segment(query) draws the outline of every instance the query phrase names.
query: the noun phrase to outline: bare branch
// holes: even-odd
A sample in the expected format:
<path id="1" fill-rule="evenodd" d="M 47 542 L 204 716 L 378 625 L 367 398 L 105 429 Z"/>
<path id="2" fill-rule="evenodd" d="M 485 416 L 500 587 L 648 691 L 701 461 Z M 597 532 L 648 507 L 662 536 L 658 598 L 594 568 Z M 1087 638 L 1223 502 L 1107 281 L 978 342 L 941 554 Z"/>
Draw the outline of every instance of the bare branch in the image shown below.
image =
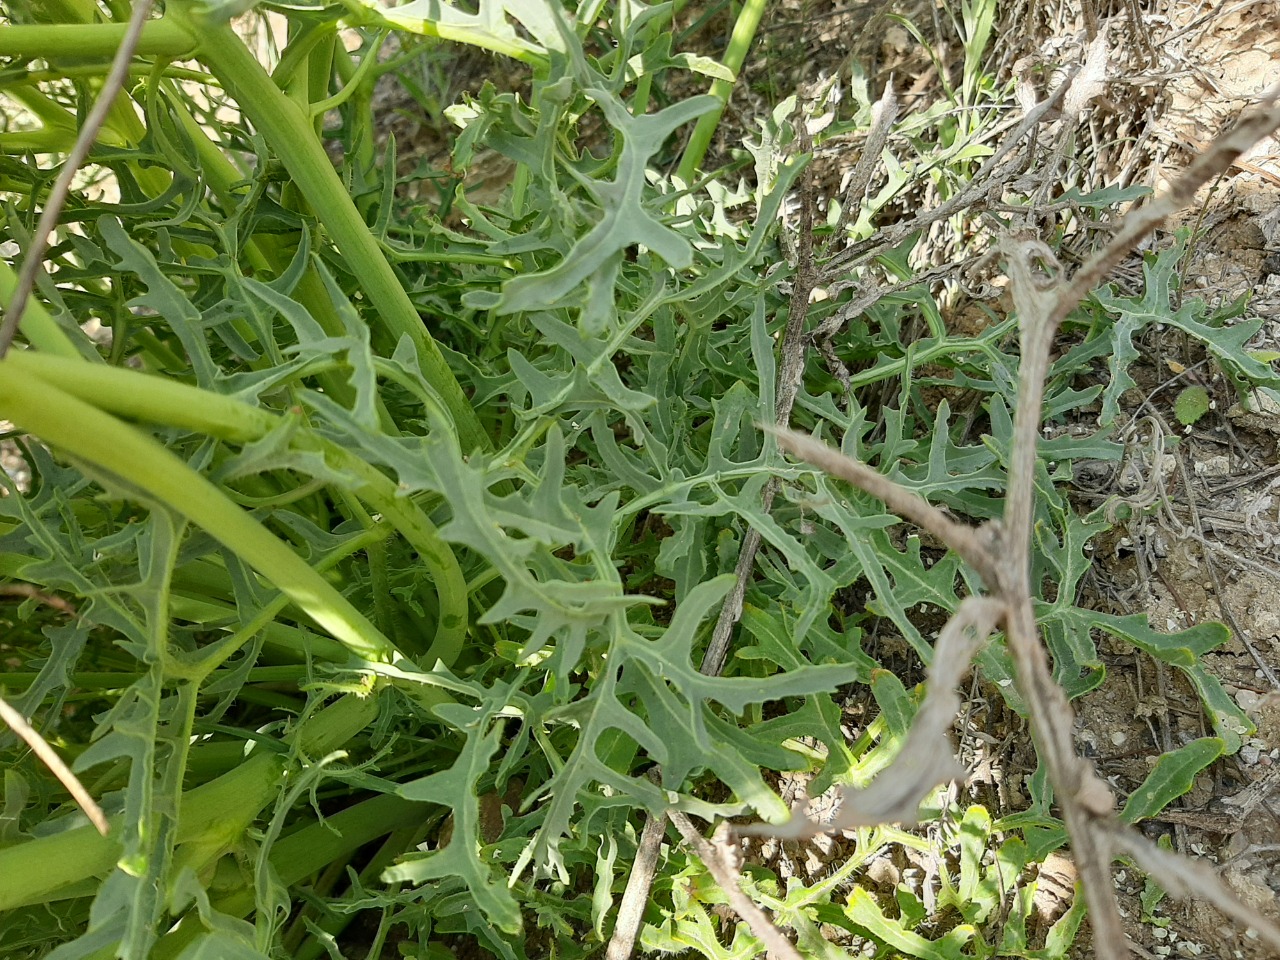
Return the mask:
<path id="1" fill-rule="evenodd" d="M 1162 849 L 1131 830 L 1116 830 L 1112 841 L 1121 853 L 1128 854 L 1144 872 L 1158 879 L 1161 886 L 1173 897 L 1184 900 L 1201 898 L 1245 927 L 1253 929 L 1259 936 L 1272 944 L 1275 949 L 1280 950 L 1280 927 L 1254 908 L 1241 901 L 1212 869 L 1199 862 Z"/>
<path id="2" fill-rule="evenodd" d="M 606 952 L 606 960 L 627 960 L 631 957 L 641 924 L 656 871 L 658 856 L 667 821 L 667 816 L 649 814 L 639 839 L 637 852 L 619 908 L 614 928 Z"/>
<path id="3" fill-rule="evenodd" d="M 939 635 L 928 677 L 926 695 L 896 758 L 866 789 L 843 788 L 841 805 L 831 820 L 817 823 L 803 810 L 796 812 L 789 823 L 780 826 L 758 825 L 740 828 L 740 833 L 773 836 L 785 839 L 804 839 L 824 833 L 889 823 L 916 823 L 921 802 L 939 784 L 964 777 L 965 770 L 957 763 L 948 733 L 961 707 L 956 688 L 1005 612 L 1004 603 L 988 597 L 967 597 Z"/>
<path id="4" fill-rule="evenodd" d="M 851 484 L 883 501 L 894 513 L 935 535 L 977 570 L 987 584 L 994 588 L 998 579 L 984 528 L 975 528 L 955 521 L 923 498 L 873 469 L 806 435 L 788 429 L 764 426 L 765 430 L 775 435 L 782 449 L 830 474 Z"/>
<path id="5" fill-rule="evenodd" d="M 860 155 L 850 176 L 838 222 L 826 242 L 826 248 L 843 237 L 848 224 L 860 210 L 863 199 L 888 140 L 889 134 L 898 115 L 898 102 L 891 79 L 887 84 L 881 97 L 873 106 L 871 112 L 871 124 Z"/>
<path id="6" fill-rule="evenodd" d="M 741 889 L 739 872 L 736 863 L 736 844 L 728 839 L 728 823 L 722 823 L 717 832 L 717 841 L 714 845 L 700 834 L 686 815 L 679 811 L 671 810 L 670 818 L 685 840 L 692 847 L 729 898 L 730 905 L 765 945 L 769 956 L 775 960 L 804 960 L 793 944 L 785 937 L 765 911 L 752 901 Z"/>

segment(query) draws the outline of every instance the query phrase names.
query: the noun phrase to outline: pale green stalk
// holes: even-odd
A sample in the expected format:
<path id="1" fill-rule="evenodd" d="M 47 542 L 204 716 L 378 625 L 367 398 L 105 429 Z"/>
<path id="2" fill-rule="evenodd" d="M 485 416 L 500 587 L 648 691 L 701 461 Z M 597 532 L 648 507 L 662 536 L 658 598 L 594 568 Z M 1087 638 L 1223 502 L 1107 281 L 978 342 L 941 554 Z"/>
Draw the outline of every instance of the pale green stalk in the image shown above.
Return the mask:
<path id="1" fill-rule="evenodd" d="M 127 30 L 126 23 L 60 23 L 56 24 L 9 25 L 0 29 L 0 58 L 56 58 L 60 53 L 81 62 L 89 57 L 108 60 L 115 55 Z M 183 60 L 196 48 L 193 36 L 186 26 L 167 16 L 146 23 L 136 50 L 137 55 Z"/>
<path id="2" fill-rule="evenodd" d="M 177 854 L 178 866 L 186 865 L 198 870 L 241 840 L 244 831 L 279 793 L 279 779 L 285 768 L 285 753 L 256 752 L 231 772 L 182 794 L 175 843 L 191 845 Z M 119 836 L 121 824 L 119 816 L 111 818 L 112 832 L 103 838 L 90 824 L 0 849 L 0 911 L 59 899 L 59 892 L 82 880 L 103 876 L 113 868 L 121 851 Z M 346 743 L 371 722 L 379 710 L 375 699 L 348 695 L 304 722 L 297 732 L 299 746 L 306 755 L 324 755 Z"/>
<path id="3" fill-rule="evenodd" d="M 279 416 L 223 395 L 215 394 L 181 382 L 144 374 L 130 369 L 73 362 L 28 351 L 13 351 L 0 368 L 29 376 L 50 389 L 118 415 L 178 427 L 240 444 L 260 439 L 281 423 Z M 323 453 L 330 466 L 357 477 L 361 485 L 352 491 L 375 512 L 380 514 L 415 548 L 437 591 L 439 614 L 438 629 L 424 661 L 429 664 L 437 658 L 451 665 L 460 653 L 468 624 L 466 580 L 452 551 L 423 511 L 398 491 L 395 482 L 348 450 L 323 438 L 302 434 L 294 442 Z M 217 496 L 242 516 L 248 517 L 218 491 Z M 173 458 L 190 474 L 190 468 Z M 290 551 L 296 562 L 307 566 Z M 128 429 L 108 417 L 120 429 Z M 218 489 L 201 478 L 213 491 Z"/>
<path id="4" fill-rule="evenodd" d="M 75 344 L 38 299 L 31 297 L 28 302 L 19 328 L 27 342 L 51 355 L 72 360 L 82 360 L 87 359 L 77 348 Z M 0 259 L 0 302 L 9 303 L 17 286 L 17 275 L 9 264 Z M 90 368 L 89 364 L 78 364 L 79 367 Z"/>
<path id="5" fill-rule="evenodd" d="M 719 108 L 702 115 L 697 122 L 683 153 L 676 175 L 687 184 L 693 183 L 729 100 L 733 87 L 732 82 L 716 79 L 708 92 L 720 101 Z M 722 62 L 736 77 L 742 69 L 766 7 L 767 0 L 745 0 L 734 26 L 730 41 Z"/>
<path id="6" fill-rule="evenodd" d="M 355 607 L 307 563 L 214 485 L 153 439 L 8 361 L 0 363 L 0 415 L 94 468 L 108 473 L 108 481 L 144 501 L 157 500 L 205 531 L 241 557 L 358 657 L 375 661 L 391 661 L 399 655 L 394 646 Z"/>
<path id="7" fill-rule="evenodd" d="M 269 859 L 279 881 L 286 886 L 299 882 L 367 843 L 400 828 L 421 823 L 431 806 L 384 793 L 354 805 L 278 840 L 270 850 Z M 206 931 L 196 911 L 191 911 L 153 948 L 151 960 L 173 960 L 198 936 Z M 255 908 L 253 890 L 241 889 L 214 903 L 220 913 L 237 917 L 248 916 Z"/>
<path id="8" fill-rule="evenodd" d="M 274 84 L 268 74 L 228 25 L 200 19 L 192 0 L 174 1 L 169 8 L 187 19 L 200 38 L 199 56 L 262 134 L 291 175 L 291 179 L 329 233 L 353 275 L 360 281 L 374 308 L 383 346 L 394 345 L 406 333 L 415 347 L 421 372 L 442 398 L 456 426 L 464 449 L 487 449 L 491 444 L 468 400 L 381 249 L 361 217 L 323 147 L 314 133 L 309 115 Z"/>

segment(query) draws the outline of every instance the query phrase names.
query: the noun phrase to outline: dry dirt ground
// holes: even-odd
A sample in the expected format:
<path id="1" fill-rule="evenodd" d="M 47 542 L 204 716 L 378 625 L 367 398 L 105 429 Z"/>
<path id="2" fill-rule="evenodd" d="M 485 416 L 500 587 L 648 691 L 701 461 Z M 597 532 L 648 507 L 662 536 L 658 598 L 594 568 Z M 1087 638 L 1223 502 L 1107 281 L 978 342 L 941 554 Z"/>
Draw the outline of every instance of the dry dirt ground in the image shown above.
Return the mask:
<path id="1" fill-rule="evenodd" d="M 1146 825 L 1149 835 L 1169 834 L 1175 849 L 1212 860 L 1239 896 L 1280 921 L 1275 892 L 1280 889 L 1280 582 L 1280 412 L 1264 402 L 1246 410 L 1200 351 L 1173 336 L 1157 335 L 1143 346 L 1152 353 L 1132 370 L 1139 385 L 1123 398 L 1128 423 L 1119 431 L 1134 453 L 1124 468 L 1077 486 L 1072 497 L 1083 511 L 1115 495 L 1132 498 L 1139 490 L 1159 499 L 1160 510 L 1115 530 L 1095 545 L 1096 564 L 1085 601 L 1117 613 L 1147 612 L 1154 626 L 1171 631 L 1211 619 L 1230 625 L 1232 641 L 1207 657 L 1209 667 L 1258 727 L 1238 754 L 1213 764 L 1163 817 Z M 1152 1 L 1098 6 L 1098 17 L 1113 31 L 1106 90 L 1087 123 L 1078 163 L 1089 165 L 1092 182 L 1164 185 L 1255 96 L 1280 79 L 1280 3 L 1261 0 L 1224 4 Z M 928 3 L 864 4 L 811 2 L 781 5 L 762 26 L 760 52 L 747 78 L 770 72 L 769 86 L 811 83 L 857 59 L 873 81 L 873 96 L 891 74 L 906 100 L 936 96 L 938 73 L 962 57 L 945 19 Z M 1265 319 L 1254 349 L 1280 350 L 1280 144 L 1272 137 L 1258 145 L 1182 215 L 1181 223 L 1199 231 L 1185 266 L 1184 293 L 1218 306 L 1249 296 L 1244 316 Z M 1077 743 L 1121 793 L 1135 788 L 1158 753 L 1206 734 L 1201 705 L 1188 685 L 1131 647 L 1103 644 L 1109 681 L 1077 702 Z M 1137 949 L 1149 956 L 1263 957 L 1272 955 L 1206 905 L 1164 905 L 1164 928 L 1139 922 L 1142 878 L 1120 870 L 1116 877 Z M 1017 69 L 1018 58 L 1067 59 L 1081 44 L 1085 26 L 1079 3 L 1001 4 L 1002 70 Z M 1214 408 L 1191 429 L 1180 428 L 1172 411 L 1173 397 L 1186 385 L 1199 383 L 1209 389 Z M 1003 794 L 1017 796 L 1019 772 L 1030 773 L 1029 757 L 1011 749 L 996 764 L 1011 782 Z M 919 45 L 888 13 L 909 17 L 936 44 L 933 58 L 921 58 Z M 1070 860 L 1058 857 L 1047 864 L 1069 898 L 1072 874 Z M 970 748 L 1006 735 L 989 725 L 964 732 Z M 825 156 L 832 191 L 847 164 Z M 1157 440 L 1176 429 L 1185 435 L 1172 453 Z M 808 853 L 810 870 L 839 850 Z M 753 113 L 749 84 L 738 115 Z M 973 703 L 971 715 L 985 715 L 985 703 Z M 792 869 L 806 873 L 803 855 Z"/>

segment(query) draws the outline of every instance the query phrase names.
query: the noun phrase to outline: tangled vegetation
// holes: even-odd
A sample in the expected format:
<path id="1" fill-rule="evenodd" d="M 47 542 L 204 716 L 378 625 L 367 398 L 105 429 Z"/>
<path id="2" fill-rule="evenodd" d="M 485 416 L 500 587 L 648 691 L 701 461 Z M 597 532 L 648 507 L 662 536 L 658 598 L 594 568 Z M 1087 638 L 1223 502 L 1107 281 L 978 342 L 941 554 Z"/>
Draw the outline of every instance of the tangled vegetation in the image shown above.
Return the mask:
<path id="1" fill-rule="evenodd" d="M 4 697 L 68 761 L 110 825 L 103 836 L 40 757 L 8 737 L 0 834 L 0 949 L 7 957 L 448 957 L 472 942 L 499 958 L 598 956 L 610 938 L 648 812 L 786 822 L 779 776 L 806 777 L 808 794 L 867 785 L 894 760 L 921 704 L 937 631 L 981 581 L 969 565 L 870 497 L 784 455 L 762 424 L 784 423 L 827 440 L 953 515 L 981 523 L 1003 514 L 1020 363 L 1015 315 L 956 332 L 899 201 L 926 180 L 942 199 L 960 198 L 997 149 L 973 142 L 1012 95 L 985 67 L 995 4 L 961 0 L 964 76 L 946 110 L 888 119 L 914 153 L 873 155 L 857 197 L 793 212 L 814 143 L 873 135 L 886 112 L 855 80 L 841 103 L 821 92 L 783 103 L 723 167 L 700 175 L 733 69 L 673 47 L 671 4 L 482 0 L 478 12 L 426 0 L 386 9 L 371 0 L 257 5 L 288 19 L 287 44 L 263 63 L 232 27 L 246 3 L 170 0 L 146 24 L 52 236 L 13 347 L 0 363 L 0 406 L 31 474 L 0 499 L 0 573 L 24 591 L 5 641 Z M 1103 682 L 1102 633 L 1176 668 L 1198 691 L 1212 734 L 1164 754 L 1122 808 L 1129 823 L 1154 815 L 1252 726 L 1196 658 L 1228 637 L 1215 623 L 1166 636 L 1145 621 L 1078 606 L 1091 543 L 1128 505 L 1078 513 L 1060 489 L 1078 462 L 1120 462 L 1126 451 L 1112 431 L 1137 333 L 1159 321 L 1201 341 L 1241 391 L 1280 383 L 1247 345 L 1257 327 L 1177 296 L 1178 247 L 1151 254 L 1138 298 L 1105 287 L 1073 313 L 1047 379 L 1031 580 L 1056 682 L 1074 699 Z M 1068 840 L 1043 769 L 1017 810 L 939 788 L 923 801 L 930 833 L 866 825 L 820 883 L 787 882 L 765 859 L 743 866 L 743 889 L 813 956 L 1064 957 L 1079 935 L 1084 899 L 1046 921 L 1035 912 L 1036 867 Z M 11 111 L 0 140 L 5 208 L 0 293 L 10 303 L 41 215 L 123 38 L 132 6 L 120 0 L 13 3 L 0 30 L 0 86 Z M 372 109 L 375 84 L 425 45 L 472 44 L 527 65 L 528 89 L 486 87 L 444 111 L 455 132 L 448 168 L 404 172 Z M 757 956 L 761 940 L 729 913 L 704 861 L 673 834 L 659 856 L 637 948 L 721 958 Z M 849 880 L 886 849 L 942 844 L 937 897 L 879 896 Z M 1008 649 L 997 638 L 975 660 L 998 708 L 1025 714 Z M 1061 235 L 1142 193 L 1134 189 L 1071 194 L 1054 215 Z M 469 190 L 469 170 L 496 151 L 514 166 L 501 198 L 481 204 Z M 746 592 L 728 658 L 700 669 L 717 617 L 738 586 Z M 856 690 L 879 709 L 850 736 L 844 701 Z M 1032 205 L 1040 184 L 1006 189 L 1005 205 Z M 750 537 L 760 538 L 753 570 L 735 572 Z M 383 55 L 390 31 L 401 31 L 402 53 Z"/>

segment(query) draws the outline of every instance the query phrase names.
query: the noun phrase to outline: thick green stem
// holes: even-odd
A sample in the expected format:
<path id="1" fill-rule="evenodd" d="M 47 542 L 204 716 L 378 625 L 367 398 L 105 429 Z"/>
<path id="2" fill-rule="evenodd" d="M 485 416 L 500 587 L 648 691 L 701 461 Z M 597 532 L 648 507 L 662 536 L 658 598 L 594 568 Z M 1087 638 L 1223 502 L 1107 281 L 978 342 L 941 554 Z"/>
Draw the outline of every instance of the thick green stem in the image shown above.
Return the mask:
<path id="1" fill-rule="evenodd" d="M 126 23 L 63 23 L 57 24 L 10 25 L 0 28 L 0 58 L 40 58 L 55 62 L 62 56 L 75 58 L 78 62 L 88 58 L 112 59 L 119 47 L 127 29 Z M 144 27 L 136 51 L 136 55 L 174 59 L 184 59 L 192 53 L 196 44 L 188 27 L 168 16 L 148 22 Z"/>
<path id="2" fill-rule="evenodd" d="M 464 449 L 487 449 L 491 444 L 468 400 L 378 244 L 361 217 L 312 128 L 310 116 L 275 85 L 268 74 L 228 25 L 198 21 L 191 0 L 170 5 L 189 18 L 201 39 L 199 56 L 270 144 L 303 195 L 333 239 L 352 273 L 360 280 L 381 324 L 373 329 L 382 349 L 392 348 L 406 334 L 416 348 L 421 371 L 442 398 L 455 423 Z"/>
<path id="3" fill-rule="evenodd" d="M 81 352 L 71 338 L 58 324 L 39 300 L 32 297 L 26 306 L 19 330 L 28 343 L 54 356 L 76 360 L 88 359 L 90 355 L 96 360 L 98 356 L 86 339 L 80 338 L 85 347 L 85 353 Z M 0 302 L 9 303 L 17 284 L 17 275 L 7 262 L 0 260 Z"/>
<path id="4" fill-rule="evenodd" d="M 263 437 L 279 423 L 278 416 L 227 396 L 203 390 L 181 382 L 124 368 L 98 364 L 91 365 L 69 362 L 67 358 L 29 351 L 15 351 L 4 361 L 4 370 L 13 369 L 34 376 L 71 395 L 120 416 L 179 427 L 236 443 L 246 443 Z"/>
<path id="5" fill-rule="evenodd" d="M 0 911 L 59 898 L 59 891 L 90 877 L 106 875 L 121 854 L 119 816 L 111 819 L 111 833 L 104 838 L 88 825 L 0 849 Z M 278 794 L 285 763 L 285 754 L 257 752 L 241 765 L 217 779 L 183 793 L 176 834 L 177 844 L 192 843 L 216 857 L 238 841 L 245 829 Z M 345 744 L 371 722 L 378 710 L 375 699 L 347 696 L 305 721 L 297 734 L 299 747 L 308 755 L 323 755 Z"/>
<path id="6" fill-rule="evenodd" d="M 65 396 L 123 416 L 183 428 L 236 443 L 245 443 L 262 438 L 281 423 L 279 416 L 230 398 L 175 381 L 116 367 L 75 363 L 33 352 L 15 351 L 4 361 L 4 367 L 42 382 L 53 392 L 65 391 Z M 439 603 L 439 619 L 435 636 L 426 656 L 427 664 L 439 659 L 451 665 L 460 653 L 468 624 L 466 580 L 452 551 L 423 511 L 399 492 L 394 481 L 340 445 L 301 433 L 295 441 L 308 449 L 321 451 L 331 466 L 358 477 L 361 485 L 352 492 L 394 527 L 412 545 L 434 583 Z M 226 507 L 249 519 L 238 508 L 228 503 Z M 341 634 L 334 636 L 351 646 Z"/>
<path id="7" fill-rule="evenodd" d="M 327 817 L 324 823 L 313 824 L 277 841 L 270 850 L 269 859 L 281 883 L 291 885 L 322 869 L 331 862 L 352 853 L 366 843 L 402 827 L 421 822 L 429 806 L 390 794 L 374 797 Z M 194 939 L 206 930 L 196 911 L 192 911 L 158 943 L 152 953 L 152 960 L 172 960 L 180 955 Z M 242 890 L 214 904 L 220 913 L 244 918 L 254 911 L 255 902 L 252 890 Z"/>
<path id="8" fill-rule="evenodd" d="M 0 413 L 22 428 L 110 475 L 104 482 L 126 489 L 143 501 L 156 500 L 203 529 L 241 557 L 356 655 L 373 661 L 393 660 L 399 652 L 358 610 L 307 563 L 246 512 L 227 499 L 223 492 L 152 438 L 42 380 L 9 361 L 0 363 Z"/>
<path id="9" fill-rule="evenodd" d="M 692 183 L 703 160 L 729 100 L 734 85 L 729 81 L 715 80 L 708 92 L 721 102 L 719 108 L 701 116 L 697 122 L 682 156 L 676 175 L 687 184 Z M 768 0 L 746 0 L 735 23 L 728 48 L 723 59 L 723 64 L 737 76 L 743 67 L 765 9 Z"/>

